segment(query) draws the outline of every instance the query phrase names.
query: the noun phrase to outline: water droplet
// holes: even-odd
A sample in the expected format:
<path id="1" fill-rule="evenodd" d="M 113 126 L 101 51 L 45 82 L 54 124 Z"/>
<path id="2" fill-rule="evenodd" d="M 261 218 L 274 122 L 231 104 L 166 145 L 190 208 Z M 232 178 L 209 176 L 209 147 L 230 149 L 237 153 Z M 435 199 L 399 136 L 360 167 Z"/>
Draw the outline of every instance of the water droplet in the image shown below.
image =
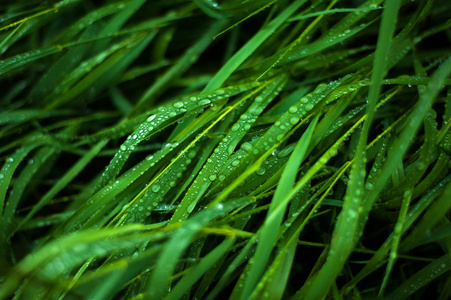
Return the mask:
<path id="1" fill-rule="evenodd" d="M 371 190 L 373 188 L 373 184 L 369 182 L 368 181 L 365 185 L 365 189 L 367 190 Z"/>
<path id="2" fill-rule="evenodd" d="M 290 118 L 289 122 L 293 125 L 295 125 L 299 122 L 299 118 L 297 117 L 294 117 Z"/>
<path id="3" fill-rule="evenodd" d="M 207 105 L 211 103 L 211 101 L 207 99 L 202 99 L 204 100 L 201 100 L 197 103 L 201 106 Z"/>
<path id="4" fill-rule="evenodd" d="M 196 205 L 196 202 L 192 202 L 192 204 L 191 202 L 187 208 L 187 211 L 190 213 L 193 211 Z"/>
<path id="5" fill-rule="evenodd" d="M 298 110 L 299 109 L 295 106 L 293 106 L 289 108 L 289 112 L 292 113 L 296 113 Z"/>
<path id="6" fill-rule="evenodd" d="M 259 175 L 264 175 L 266 171 L 267 170 L 263 167 L 261 167 L 257 169 L 256 173 Z"/>
<path id="7" fill-rule="evenodd" d="M 214 181 L 216 179 L 216 175 L 213 174 L 209 176 L 210 181 Z"/>
<path id="8" fill-rule="evenodd" d="M 172 105 L 176 108 L 180 108 L 184 106 L 183 102 L 179 101 L 176 102 Z"/>
<path id="9" fill-rule="evenodd" d="M 235 132 L 239 130 L 240 126 L 241 125 L 237 123 L 233 125 L 231 129 L 231 130 Z"/>
<path id="10" fill-rule="evenodd" d="M 152 191 L 156 193 L 157 192 L 160 190 L 160 185 L 158 184 L 154 184 L 151 188 Z"/>
<path id="11" fill-rule="evenodd" d="M 156 115 L 152 115 L 147 118 L 147 122 L 149 122 L 153 121 L 156 117 Z"/>
<path id="12" fill-rule="evenodd" d="M 242 144 L 241 147 L 242 149 L 248 152 L 249 151 L 252 149 L 252 144 L 251 144 L 247 142 L 246 142 Z"/>

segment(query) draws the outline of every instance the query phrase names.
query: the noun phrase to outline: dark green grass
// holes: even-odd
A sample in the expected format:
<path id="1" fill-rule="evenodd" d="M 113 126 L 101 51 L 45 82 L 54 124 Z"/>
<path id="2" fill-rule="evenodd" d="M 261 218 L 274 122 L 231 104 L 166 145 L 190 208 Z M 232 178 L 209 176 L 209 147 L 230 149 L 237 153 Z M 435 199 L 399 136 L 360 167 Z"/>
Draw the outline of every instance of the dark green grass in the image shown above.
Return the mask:
<path id="1" fill-rule="evenodd" d="M 376 299 L 447 299 L 451 296 L 450 255 L 451 161 L 451 2 L 442 0 L 390 1 L 225 0 L 216 2 L 207 0 L 41 1 L 4 1 L 0 5 L 0 160 L 0 299 Z"/>

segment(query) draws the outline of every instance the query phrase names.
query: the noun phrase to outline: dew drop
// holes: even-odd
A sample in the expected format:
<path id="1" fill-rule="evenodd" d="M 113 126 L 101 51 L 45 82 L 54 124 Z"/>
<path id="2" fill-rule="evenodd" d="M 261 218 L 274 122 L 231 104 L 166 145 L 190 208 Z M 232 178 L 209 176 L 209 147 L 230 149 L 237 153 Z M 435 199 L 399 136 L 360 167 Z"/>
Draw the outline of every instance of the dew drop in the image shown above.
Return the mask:
<path id="1" fill-rule="evenodd" d="M 183 102 L 179 101 L 178 101 L 174 103 L 173 106 L 174 107 L 176 108 L 180 108 L 184 106 Z"/>
<path id="2" fill-rule="evenodd" d="M 295 106 L 293 106 L 289 108 L 289 112 L 292 113 L 296 113 L 298 110 L 299 109 Z"/>
<path id="3" fill-rule="evenodd" d="M 241 147 L 242 149 L 248 152 L 249 151 L 252 149 L 252 144 L 251 144 L 247 142 L 246 142 L 242 144 Z"/>
<path id="4" fill-rule="evenodd" d="M 264 175 L 266 171 L 267 170 L 263 167 L 259 167 L 261 168 L 258 168 L 256 172 L 258 176 L 259 175 Z"/>
<path id="5" fill-rule="evenodd" d="M 289 122 L 293 125 L 295 125 L 299 122 L 299 118 L 295 117 L 291 117 L 293 118 L 290 118 Z"/>
<path id="6" fill-rule="evenodd" d="M 149 122 L 153 121 L 156 117 L 156 115 L 152 115 L 147 118 L 147 122 Z"/>
<path id="7" fill-rule="evenodd" d="M 196 202 L 192 202 L 192 204 L 191 202 L 187 208 L 187 211 L 190 213 L 193 211 L 196 205 Z"/>
<path id="8" fill-rule="evenodd" d="M 154 184 L 151 188 L 152 191 L 156 193 L 157 192 L 160 190 L 160 185 L 158 184 Z"/>
<path id="9" fill-rule="evenodd" d="M 365 189 L 367 190 L 371 190 L 373 188 L 373 184 L 369 182 L 368 181 L 365 185 Z"/>
<path id="10" fill-rule="evenodd" d="M 197 103 L 201 106 L 207 105 L 211 103 L 211 101 L 207 99 L 202 99 L 204 100 L 201 100 Z"/>

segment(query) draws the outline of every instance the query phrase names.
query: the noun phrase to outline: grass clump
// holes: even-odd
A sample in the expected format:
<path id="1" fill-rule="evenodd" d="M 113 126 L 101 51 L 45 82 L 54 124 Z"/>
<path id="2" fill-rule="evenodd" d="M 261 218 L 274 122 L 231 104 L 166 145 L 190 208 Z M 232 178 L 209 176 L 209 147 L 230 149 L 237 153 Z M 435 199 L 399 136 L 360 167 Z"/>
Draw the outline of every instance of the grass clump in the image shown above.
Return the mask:
<path id="1" fill-rule="evenodd" d="M 451 188 L 450 158 L 451 90 L 451 2 L 438 0 L 394 1 L 239 0 L 221 1 L 194 0 L 50 1 L 12 1 L 0 5 L 0 76 L 3 93 L 0 97 L 0 159 L 0 299 L 218 299 L 368 299 L 377 298 L 402 299 L 448 299 L 451 294 L 450 226 Z"/>

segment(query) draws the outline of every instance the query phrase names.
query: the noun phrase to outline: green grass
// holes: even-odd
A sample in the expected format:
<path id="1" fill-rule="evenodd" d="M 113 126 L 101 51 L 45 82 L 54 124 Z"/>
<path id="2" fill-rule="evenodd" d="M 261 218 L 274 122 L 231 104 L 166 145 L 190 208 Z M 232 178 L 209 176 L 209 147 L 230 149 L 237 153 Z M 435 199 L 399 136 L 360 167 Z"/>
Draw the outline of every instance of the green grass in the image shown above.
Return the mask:
<path id="1" fill-rule="evenodd" d="M 451 2 L 439 0 L 333 0 L 229 0 L 156 0 L 90 1 L 22 0 L 0 3 L 0 258 L 0 299 L 383 299 L 449 299 L 451 295 L 451 171 Z"/>

